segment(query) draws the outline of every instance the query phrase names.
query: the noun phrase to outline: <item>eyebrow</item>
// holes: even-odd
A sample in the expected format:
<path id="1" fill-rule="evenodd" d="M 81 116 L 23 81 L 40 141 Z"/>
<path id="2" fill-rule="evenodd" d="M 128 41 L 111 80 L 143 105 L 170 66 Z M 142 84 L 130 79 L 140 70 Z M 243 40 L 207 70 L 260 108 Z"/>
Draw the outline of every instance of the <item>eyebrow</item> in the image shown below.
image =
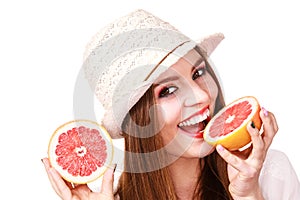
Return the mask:
<path id="1" fill-rule="evenodd" d="M 167 77 L 159 81 L 160 82 L 153 83 L 153 86 L 156 87 L 159 85 L 164 84 L 162 83 L 167 83 L 167 82 L 179 80 L 179 77 L 177 76 L 169 76 L 171 77 Z M 194 64 L 191 64 L 191 62 L 187 60 L 191 65 L 193 65 L 192 69 L 190 70 L 193 71 L 201 64 L 201 63 L 205 61 L 201 56 L 199 59 L 198 58 Z"/>
<path id="2" fill-rule="evenodd" d="M 191 61 L 190 63 L 190 61 L 186 59 L 188 63 L 189 62 L 192 66 L 191 71 L 192 72 L 197 69 L 197 68 L 202 62 L 206 62 L 205 61 L 201 56 L 200 59 L 199 57 L 193 65 Z"/>
<path id="3" fill-rule="evenodd" d="M 195 68 L 199 66 L 202 62 L 205 62 L 205 58 L 204 60 L 203 57 L 198 53 L 200 52 L 196 51 L 199 56 L 199 57 L 193 65 L 192 62 L 189 61 L 188 58 L 185 58 L 187 62 L 189 62 L 193 67 L 192 66 L 192 71 L 196 69 Z M 156 87 L 161 84 L 172 81 L 178 80 L 180 78 L 176 76 L 169 76 L 171 77 L 167 77 L 163 79 L 156 83 L 153 83 L 153 86 Z"/>
<path id="4" fill-rule="evenodd" d="M 194 66 L 196 67 L 201 64 L 201 63 L 205 61 L 202 57 L 200 58 L 195 62 Z"/>
<path id="5" fill-rule="evenodd" d="M 171 77 L 167 77 L 161 80 L 160 81 L 153 84 L 154 86 L 155 87 L 162 84 L 167 82 L 179 80 L 179 77 L 177 76 L 169 76 Z"/>
<path id="6" fill-rule="evenodd" d="M 197 69 L 197 68 L 203 61 L 204 60 L 200 60 L 200 59 L 196 61 L 195 64 L 193 64 L 191 71 L 192 72 Z"/>
<path id="7" fill-rule="evenodd" d="M 195 67 L 196 67 L 201 64 L 201 63 L 205 61 L 205 60 L 197 51 L 197 53 L 199 56 L 199 58 L 197 58 L 196 62 L 191 62 L 195 59 L 188 58 L 188 57 L 183 59 L 185 59 L 185 60 Z"/>

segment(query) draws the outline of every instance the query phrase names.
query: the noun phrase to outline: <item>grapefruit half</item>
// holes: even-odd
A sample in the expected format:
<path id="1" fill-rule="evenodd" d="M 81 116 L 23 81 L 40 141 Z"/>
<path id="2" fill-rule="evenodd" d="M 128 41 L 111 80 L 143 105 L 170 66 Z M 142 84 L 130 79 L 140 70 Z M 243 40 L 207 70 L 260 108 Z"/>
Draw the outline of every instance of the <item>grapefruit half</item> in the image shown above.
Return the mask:
<path id="1" fill-rule="evenodd" d="M 260 129 L 262 124 L 259 114 L 260 110 L 260 106 L 256 98 L 252 96 L 245 96 L 234 101 L 226 106 L 217 113 L 209 122 L 206 127 L 204 131 L 204 140 L 208 143 L 214 146 L 220 144 L 229 150 L 237 150 L 245 146 L 251 142 L 251 138 L 247 130 L 247 124 L 252 121 L 256 128 Z"/>
<path id="2" fill-rule="evenodd" d="M 110 136 L 104 128 L 95 122 L 87 120 L 75 120 L 66 123 L 57 128 L 54 132 L 49 142 L 48 149 L 48 156 L 51 166 L 55 168 L 65 180 L 73 183 L 84 184 L 95 180 L 101 176 L 112 162 L 113 154 L 113 149 L 112 140 Z"/>

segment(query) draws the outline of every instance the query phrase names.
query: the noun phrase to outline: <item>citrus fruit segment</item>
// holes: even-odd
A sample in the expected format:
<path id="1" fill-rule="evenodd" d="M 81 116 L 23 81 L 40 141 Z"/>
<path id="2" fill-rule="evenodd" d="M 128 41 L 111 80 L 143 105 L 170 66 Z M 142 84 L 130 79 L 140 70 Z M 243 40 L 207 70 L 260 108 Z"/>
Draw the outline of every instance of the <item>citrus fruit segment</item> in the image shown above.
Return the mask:
<path id="1" fill-rule="evenodd" d="M 204 131 L 204 140 L 208 143 L 214 146 L 220 144 L 229 150 L 237 150 L 245 146 L 251 142 L 251 138 L 247 130 L 247 125 L 249 122 L 253 122 L 256 128 L 260 129 L 262 124 L 259 114 L 260 110 L 260 106 L 256 98 L 251 96 L 247 96 L 238 99 L 229 104 L 219 111 L 209 122 L 206 127 Z"/>
<path id="2" fill-rule="evenodd" d="M 48 147 L 48 156 L 51 166 L 55 168 L 65 180 L 74 183 L 81 183 L 81 184 L 90 182 L 100 177 L 111 163 L 113 156 L 113 148 L 112 141 L 106 130 L 95 122 L 87 120 L 75 120 L 66 123 L 57 128 L 50 139 Z"/>

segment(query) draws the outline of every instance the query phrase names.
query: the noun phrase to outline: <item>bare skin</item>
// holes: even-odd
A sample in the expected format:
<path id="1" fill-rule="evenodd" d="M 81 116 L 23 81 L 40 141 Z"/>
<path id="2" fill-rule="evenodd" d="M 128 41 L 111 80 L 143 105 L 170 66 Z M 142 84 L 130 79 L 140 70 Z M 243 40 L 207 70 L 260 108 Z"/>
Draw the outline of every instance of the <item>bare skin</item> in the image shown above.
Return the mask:
<path id="1" fill-rule="evenodd" d="M 70 182 L 65 181 L 54 168 L 51 167 L 48 158 L 43 158 L 42 161 L 44 165 L 49 179 L 52 186 L 54 190 L 61 199 L 66 200 L 112 200 L 114 199 L 113 194 L 113 185 L 114 167 L 110 168 L 107 169 L 104 175 L 102 184 L 100 192 L 92 192 L 88 187 L 86 184 L 82 184 L 73 186 Z"/>
<path id="2" fill-rule="evenodd" d="M 173 179 L 175 189 L 177 193 L 177 196 L 181 199 L 192 199 L 195 188 L 195 186 L 197 182 L 198 176 L 200 172 L 200 167 L 199 160 L 200 159 L 197 158 L 193 159 L 179 159 L 170 166 L 169 167 L 170 171 L 172 175 L 172 181 Z M 184 176 L 182 176 L 183 171 L 184 172 Z"/>
<path id="3" fill-rule="evenodd" d="M 234 199 L 254 199 L 258 200 L 263 199 L 259 185 L 259 175 L 261 171 L 267 152 L 271 144 L 274 137 L 278 130 L 278 126 L 275 118 L 273 113 L 269 112 L 264 109 L 262 109 L 260 113 L 264 128 L 264 132 L 260 134 L 258 128 L 252 128 L 250 124 L 248 124 L 247 129 L 251 136 L 252 142 L 251 152 L 245 158 L 245 155 L 241 153 L 241 154 L 232 153 L 218 145 L 217 150 L 224 159 L 228 164 L 228 174 L 230 182 L 229 189 Z"/>
<path id="4" fill-rule="evenodd" d="M 252 144 L 249 155 L 245 157 L 244 153 L 237 154 L 236 152 L 231 152 L 219 146 L 218 145 L 217 150 L 222 157 L 228 162 L 228 174 L 230 181 L 229 189 L 234 199 L 241 200 L 245 199 L 250 200 L 262 200 L 264 199 L 260 191 L 258 179 L 267 152 L 278 129 L 277 123 L 273 113 L 269 112 L 265 116 L 266 111 L 262 110 L 260 115 L 264 125 L 264 131 L 260 136 L 258 128 L 252 128 L 250 124 L 248 124 L 247 128 L 251 136 Z M 109 168 L 104 175 L 102 186 L 100 192 L 93 192 L 85 185 L 78 185 L 73 188 L 71 184 L 67 182 L 59 175 L 55 169 L 51 167 L 47 158 L 44 158 L 43 161 L 48 177 L 53 188 L 58 195 L 64 200 L 94 200 L 99 199 L 106 200 L 110 200 L 114 199 L 113 194 L 113 168 Z M 174 179 L 175 188 L 181 188 L 181 190 L 177 192 L 183 197 L 190 197 L 188 190 L 182 190 L 185 188 L 193 188 L 193 183 L 191 179 L 193 172 L 186 176 L 178 176 L 183 169 L 172 165 L 171 169 Z"/>
<path id="5" fill-rule="evenodd" d="M 205 72 L 205 66 L 203 62 L 198 65 L 193 64 L 199 59 L 199 55 L 192 50 L 189 55 L 189 62 L 183 58 L 180 59 L 158 78 L 160 84 L 155 89 L 155 96 L 163 111 L 164 109 L 165 124 L 161 131 L 163 139 L 166 144 L 175 139 L 177 135 L 186 135 L 191 138 L 191 143 L 179 157 L 177 154 L 178 145 L 167 150 L 170 156 L 178 156 L 177 160 L 169 166 L 172 176 L 177 195 L 182 199 L 191 199 L 191 191 L 193 192 L 196 186 L 195 177 L 200 174 L 199 158 L 206 156 L 212 152 L 212 147 L 207 146 L 203 138 L 195 138 L 199 130 L 189 128 L 189 134 L 183 129 L 179 128 L 178 124 L 191 118 L 194 113 L 199 113 L 206 108 L 213 112 L 217 94 L 217 88 L 210 75 Z M 246 126 L 252 140 L 252 145 L 247 149 L 241 152 L 237 151 L 233 152 L 228 151 L 221 146 L 217 146 L 217 151 L 228 164 L 228 175 L 230 182 L 229 189 L 234 199 L 263 199 L 259 185 L 259 175 L 265 159 L 267 152 L 278 129 L 277 123 L 274 115 L 263 108 L 260 113 L 260 117 L 263 123 L 264 131 L 260 136 L 259 129 L 251 127 L 251 122 Z M 183 142 L 179 141 L 178 146 Z"/>
<path id="6" fill-rule="evenodd" d="M 165 112 L 166 116 L 165 125 L 161 131 L 163 139 L 166 144 L 174 138 L 178 134 L 182 134 L 192 138 L 195 134 L 186 134 L 185 130 L 178 128 L 178 124 L 184 120 L 189 119 L 195 112 L 206 108 L 213 112 L 217 91 L 212 79 L 208 73 L 205 73 L 205 66 L 200 65 L 195 67 L 183 59 L 179 59 L 179 61 L 172 66 L 173 72 L 162 76 L 163 84 L 156 87 L 157 92 L 154 93 L 159 97 L 158 102 Z M 228 164 L 228 176 L 230 181 L 229 190 L 232 196 L 236 200 L 263 200 L 259 183 L 259 177 L 267 152 L 278 129 L 277 123 L 273 113 L 267 111 L 263 108 L 260 113 L 260 117 L 263 123 L 263 128 L 264 132 L 260 134 L 258 129 L 251 126 L 251 122 L 246 126 L 252 140 L 252 146 L 242 152 L 231 152 L 225 149 L 221 146 L 217 146 L 217 151 L 220 155 Z M 169 168 L 172 175 L 175 188 L 177 195 L 182 199 L 192 199 L 191 195 L 196 186 L 196 177 L 200 174 L 199 157 L 203 157 L 211 153 L 214 149 L 210 146 L 201 138 L 194 138 L 193 142 L 179 158 L 176 162 L 172 163 Z M 102 186 L 100 192 L 92 192 L 87 185 L 77 185 L 74 187 L 60 176 L 55 169 L 51 168 L 48 159 L 44 157 L 43 162 L 51 184 L 56 193 L 64 200 L 90 200 L 101 199 L 109 200 L 114 199 L 113 194 L 113 167 L 104 174 Z M 176 147 L 168 150 L 170 155 L 176 156 Z M 173 77 L 170 82 L 170 76 Z M 185 92 L 190 90 L 193 92 Z M 164 91 L 162 94 L 158 92 Z M 194 58 L 197 59 L 197 54 Z"/>

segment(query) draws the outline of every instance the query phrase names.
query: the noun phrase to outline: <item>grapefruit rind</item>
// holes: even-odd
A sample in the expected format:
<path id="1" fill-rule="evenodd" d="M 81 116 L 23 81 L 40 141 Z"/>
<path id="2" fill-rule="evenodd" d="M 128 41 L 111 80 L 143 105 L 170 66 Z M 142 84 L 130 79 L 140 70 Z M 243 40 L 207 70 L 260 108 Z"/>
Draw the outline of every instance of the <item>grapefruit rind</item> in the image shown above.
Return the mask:
<path id="1" fill-rule="evenodd" d="M 233 150 L 237 150 L 242 148 L 250 143 L 251 143 L 251 137 L 247 129 L 247 124 L 252 121 L 257 129 L 261 129 L 262 122 L 259 115 L 260 110 L 260 106 L 256 98 L 251 96 L 247 96 L 238 99 L 229 104 L 219 111 L 210 121 L 207 125 L 204 131 L 204 140 L 208 143 L 213 146 L 220 144 L 227 149 L 233 151 Z M 216 119 L 220 116 L 227 110 L 235 105 L 245 101 L 247 101 L 251 105 L 252 111 L 239 127 L 236 128 L 231 132 L 226 135 L 222 136 L 219 136 L 211 137 L 210 132 L 211 127 L 214 123 Z M 223 120 L 226 121 L 226 119 Z"/>
<path id="2" fill-rule="evenodd" d="M 104 127 L 93 121 L 87 120 L 74 120 L 66 123 L 58 127 L 53 133 L 49 142 L 48 149 L 48 156 L 50 164 L 53 168 L 55 168 L 62 177 L 63 178 L 71 183 L 84 184 L 94 181 L 103 175 L 104 173 L 111 164 L 113 159 L 114 149 L 113 150 L 112 140 L 109 134 Z M 84 126 L 89 128 L 98 130 L 102 137 L 105 141 L 106 145 L 107 158 L 103 166 L 100 167 L 90 175 L 88 176 L 74 176 L 70 174 L 58 164 L 56 160 L 57 156 L 55 154 L 56 145 L 58 144 L 58 139 L 61 133 L 65 132 L 68 130 L 70 130 L 75 127 L 79 127 L 80 126 Z"/>

